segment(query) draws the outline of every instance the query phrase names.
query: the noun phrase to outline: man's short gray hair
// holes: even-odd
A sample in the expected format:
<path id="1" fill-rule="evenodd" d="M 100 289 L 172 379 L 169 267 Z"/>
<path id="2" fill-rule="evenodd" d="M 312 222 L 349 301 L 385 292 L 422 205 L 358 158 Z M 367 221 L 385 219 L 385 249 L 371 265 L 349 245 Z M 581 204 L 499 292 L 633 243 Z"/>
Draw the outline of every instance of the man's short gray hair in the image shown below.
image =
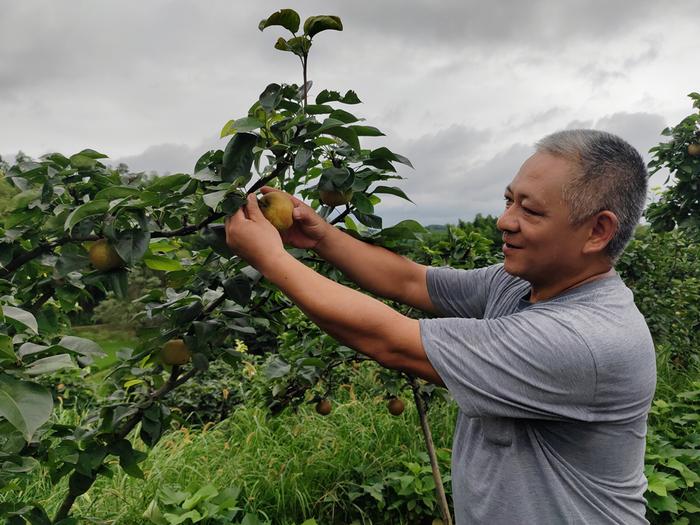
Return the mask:
<path id="1" fill-rule="evenodd" d="M 577 226 L 589 218 L 602 211 L 607 210 L 615 214 L 619 222 L 618 228 L 606 248 L 605 253 L 615 262 L 631 238 L 643 212 L 646 198 L 648 176 L 645 164 L 639 152 L 628 143 L 619 137 L 606 132 L 587 129 L 575 129 L 556 132 L 545 137 L 536 144 L 537 151 L 561 157 L 572 162 L 574 169 L 573 177 L 564 187 L 562 193 L 563 200 L 569 206 L 569 218 L 572 225 Z"/>

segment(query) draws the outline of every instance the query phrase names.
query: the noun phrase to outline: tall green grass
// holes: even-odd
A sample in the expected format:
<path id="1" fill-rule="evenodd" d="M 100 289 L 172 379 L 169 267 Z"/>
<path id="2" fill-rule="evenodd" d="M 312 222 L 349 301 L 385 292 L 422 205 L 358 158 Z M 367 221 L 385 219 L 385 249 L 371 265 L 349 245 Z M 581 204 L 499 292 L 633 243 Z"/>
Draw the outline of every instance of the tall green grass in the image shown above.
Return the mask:
<path id="1" fill-rule="evenodd" d="M 172 484 L 185 488 L 192 483 L 199 486 L 211 483 L 220 490 L 231 485 L 242 488 L 241 504 L 247 511 L 265 514 L 273 524 L 292 525 L 313 517 L 320 523 L 373 523 L 367 514 L 377 510 L 355 507 L 350 500 L 349 493 L 369 480 L 382 478 L 388 471 L 405 470 L 404 461 L 420 461 L 425 448 L 415 408 L 411 402 L 402 416 L 389 416 L 382 398 L 348 398 L 344 403 L 335 403 L 331 414 L 326 417 L 319 416 L 308 406 L 270 418 L 264 410 L 256 408 L 240 408 L 225 422 L 196 431 L 183 428 L 167 434 L 153 450 L 143 466 L 145 481 L 128 477 L 115 465 L 113 478 L 100 478 L 93 488 L 76 502 L 72 511 L 85 523 L 133 524 L 145 522 L 142 514 L 161 485 Z M 440 402 L 432 408 L 429 415 L 437 448 L 450 448 L 455 416 L 454 408 Z M 31 495 L 52 510 L 58 506 L 64 493 L 65 479 L 59 489 L 51 486 L 39 473 L 29 488 Z"/>

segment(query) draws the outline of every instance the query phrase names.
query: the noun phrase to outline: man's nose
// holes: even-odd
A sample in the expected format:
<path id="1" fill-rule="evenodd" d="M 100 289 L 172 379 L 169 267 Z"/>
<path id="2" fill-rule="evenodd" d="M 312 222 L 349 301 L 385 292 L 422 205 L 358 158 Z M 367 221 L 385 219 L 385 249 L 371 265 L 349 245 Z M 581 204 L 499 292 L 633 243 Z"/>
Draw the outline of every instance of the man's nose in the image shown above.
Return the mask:
<path id="1" fill-rule="evenodd" d="M 513 232 L 518 230 L 517 220 L 511 212 L 510 213 L 510 207 L 504 210 L 497 220 L 496 227 L 501 231 L 506 231 Z"/>

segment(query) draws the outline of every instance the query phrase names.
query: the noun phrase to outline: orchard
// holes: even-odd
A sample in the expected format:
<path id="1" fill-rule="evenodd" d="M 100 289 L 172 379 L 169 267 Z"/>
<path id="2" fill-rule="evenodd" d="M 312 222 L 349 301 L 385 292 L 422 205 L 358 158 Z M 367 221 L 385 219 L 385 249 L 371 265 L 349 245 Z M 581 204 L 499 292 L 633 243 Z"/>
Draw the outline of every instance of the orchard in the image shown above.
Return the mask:
<path id="1" fill-rule="evenodd" d="M 311 16 L 303 22 L 295 10 L 283 9 L 260 22 L 259 31 L 282 33 L 273 47 L 300 62 L 300 84 L 269 83 L 248 109 L 222 126 L 225 149 L 204 151 L 191 172 L 154 177 L 106 165 L 106 155 L 88 148 L 68 156 L 57 153 L 0 166 L 9 193 L 0 222 L 0 516 L 12 524 L 131 523 L 108 516 L 91 517 L 91 502 L 107 498 L 109 480 L 155 487 L 137 514 L 144 523 L 343 523 L 450 523 L 449 441 L 455 410 L 445 391 L 402 373 L 385 370 L 324 334 L 256 271 L 227 249 L 223 222 L 264 186 L 282 190 L 310 204 L 326 221 L 369 243 L 379 244 L 426 264 L 472 268 L 496 263 L 500 255 L 492 240 L 493 218 L 432 232 L 411 219 L 386 228 L 378 211 L 384 195 L 410 200 L 398 184 L 397 164 L 412 165 L 408 159 L 386 147 L 362 147 L 366 137 L 379 140 L 384 134 L 354 113 L 361 100 L 354 90 L 313 89 L 307 73 L 314 47 L 344 28 L 336 15 Z M 663 134 L 672 138 L 653 149 L 652 169 L 667 168 L 675 181 L 648 210 L 650 226 L 643 226 L 618 266 L 653 330 L 659 358 L 660 385 L 650 420 L 647 459 L 649 518 L 654 523 L 700 523 L 700 471 L 699 382 L 700 272 L 697 228 L 700 215 L 700 95 L 692 93 L 695 113 Z M 262 437 L 264 423 L 292 440 L 316 426 L 329 434 L 342 417 L 360 420 L 371 404 L 385 417 L 389 428 L 405 425 L 424 449 L 381 478 L 363 475 L 360 463 L 346 502 L 327 498 L 300 505 L 299 516 L 278 516 L 268 507 L 252 505 L 254 488 L 234 479 L 229 486 L 208 482 L 189 487 L 158 484 L 157 461 L 232 426 L 249 429 L 237 443 L 241 451 Z M 128 344 L 112 350 L 76 331 L 75 325 L 110 302 L 127 311 L 138 335 Z M 281 232 L 292 227 L 292 203 L 283 193 L 265 190 L 259 201 L 265 217 Z M 290 254 L 328 277 L 347 284 L 340 274 L 307 250 L 289 248 Z M 428 417 L 434 413 L 441 433 L 432 432 Z M 188 467 L 213 459 L 192 457 Z M 294 426 L 302 415 L 309 424 Z M 256 460 L 262 472 L 266 461 Z"/>

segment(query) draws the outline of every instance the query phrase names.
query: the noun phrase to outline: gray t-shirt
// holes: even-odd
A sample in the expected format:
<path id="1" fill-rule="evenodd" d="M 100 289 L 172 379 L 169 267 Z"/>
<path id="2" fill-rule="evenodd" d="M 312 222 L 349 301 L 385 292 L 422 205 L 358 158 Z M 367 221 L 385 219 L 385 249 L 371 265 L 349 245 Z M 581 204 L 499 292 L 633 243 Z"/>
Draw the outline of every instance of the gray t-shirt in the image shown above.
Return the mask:
<path id="1" fill-rule="evenodd" d="M 617 275 L 586 283 L 543 302 L 529 303 L 529 283 L 506 273 L 501 264 L 467 271 L 448 268 L 430 268 L 426 277 L 430 298 L 445 318 L 420 320 L 421 338 L 428 357 L 459 406 L 452 455 L 452 483 L 457 525 L 489 524 L 646 524 L 644 494 L 647 484 L 643 471 L 647 413 L 654 394 L 656 378 L 654 346 L 648 328 L 633 301 L 633 294 Z"/>

